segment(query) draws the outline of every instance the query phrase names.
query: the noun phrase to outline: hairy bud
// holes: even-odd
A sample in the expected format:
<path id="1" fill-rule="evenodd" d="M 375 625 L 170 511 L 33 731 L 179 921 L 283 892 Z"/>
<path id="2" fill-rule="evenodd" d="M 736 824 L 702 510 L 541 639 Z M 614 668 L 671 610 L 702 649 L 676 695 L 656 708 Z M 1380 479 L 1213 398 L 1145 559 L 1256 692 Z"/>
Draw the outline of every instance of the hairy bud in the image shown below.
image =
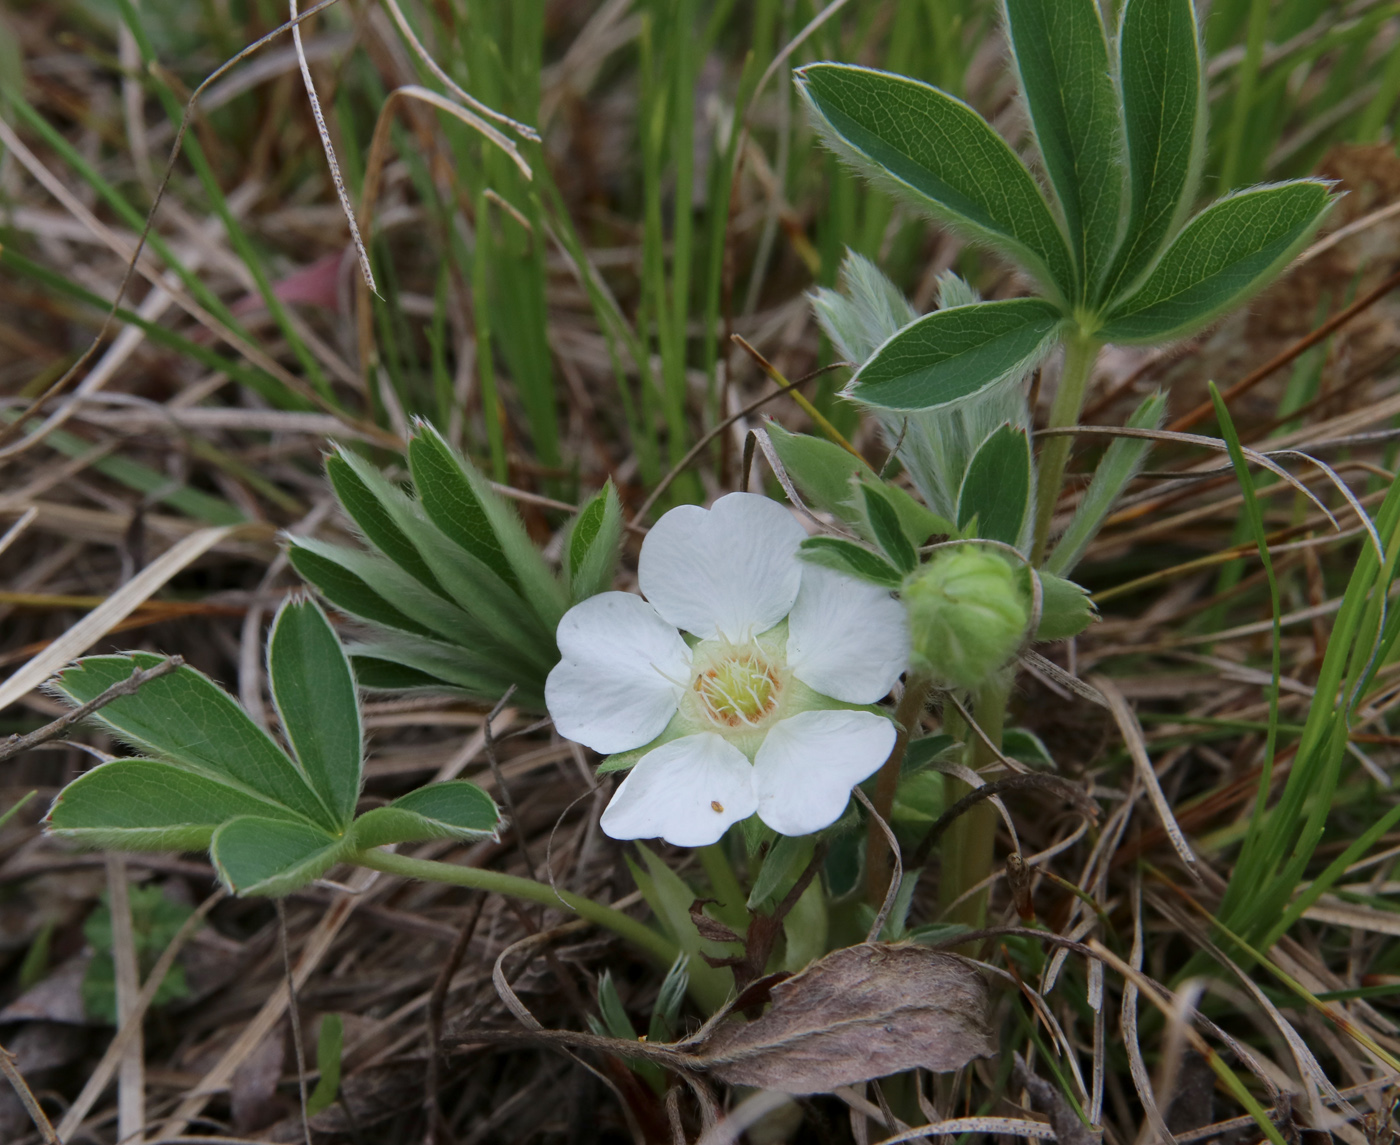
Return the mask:
<path id="1" fill-rule="evenodd" d="M 1029 619 L 1029 602 L 1016 571 L 999 554 L 971 545 L 943 551 L 906 581 L 902 596 L 908 611 L 912 643 L 912 666 L 944 683 L 971 690 L 981 687 L 1009 660 L 1022 641 Z"/>

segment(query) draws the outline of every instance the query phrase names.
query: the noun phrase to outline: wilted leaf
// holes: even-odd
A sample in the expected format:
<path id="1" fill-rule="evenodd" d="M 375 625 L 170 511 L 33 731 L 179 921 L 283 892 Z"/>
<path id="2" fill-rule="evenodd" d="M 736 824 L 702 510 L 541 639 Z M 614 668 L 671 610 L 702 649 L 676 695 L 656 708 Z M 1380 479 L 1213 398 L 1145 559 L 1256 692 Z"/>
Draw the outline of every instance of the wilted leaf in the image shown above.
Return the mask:
<path id="1" fill-rule="evenodd" d="M 706 1048 L 705 1063 L 713 1075 L 730 1084 L 754 1086 L 794 1094 L 813 1094 L 919 1067 L 941 1072 L 959 1068 L 974 1058 L 996 1054 L 996 1045 L 986 1019 L 987 989 L 981 976 L 967 961 L 916 945 L 865 944 L 836 951 L 772 989 L 773 1006 L 757 1021 L 720 1027 Z"/>

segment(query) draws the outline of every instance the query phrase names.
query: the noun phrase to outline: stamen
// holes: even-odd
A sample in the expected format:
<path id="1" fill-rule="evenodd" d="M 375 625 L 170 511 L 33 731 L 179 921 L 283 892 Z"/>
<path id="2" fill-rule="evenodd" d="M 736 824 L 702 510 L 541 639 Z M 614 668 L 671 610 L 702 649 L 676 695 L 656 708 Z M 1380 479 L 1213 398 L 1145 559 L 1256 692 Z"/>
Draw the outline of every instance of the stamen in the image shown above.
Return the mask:
<path id="1" fill-rule="evenodd" d="M 724 809 L 723 805 L 716 800 L 712 800 L 710 805 L 713 811 L 717 813 L 722 813 Z"/>

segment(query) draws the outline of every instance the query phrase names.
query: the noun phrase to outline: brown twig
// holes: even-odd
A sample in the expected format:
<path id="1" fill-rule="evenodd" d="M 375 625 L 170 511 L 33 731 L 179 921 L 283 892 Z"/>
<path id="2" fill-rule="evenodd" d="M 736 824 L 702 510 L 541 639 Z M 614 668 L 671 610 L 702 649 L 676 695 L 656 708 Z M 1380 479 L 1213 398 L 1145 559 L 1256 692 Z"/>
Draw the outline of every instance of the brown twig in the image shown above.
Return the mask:
<path id="1" fill-rule="evenodd" d="M 1352 320 L 1400 285 L 1400 271 L 1396 271 L 1371 291 L 1329 319 L 1312 332 L 1222 392 L 1221 399 L 1227 403 L 1256 386 L 1275 372 Z M 1167 426 L 1169 431 L 1178 432 L 1191 428 L 1210 417 L 1214 408 L 1210 401 L 1205 401 Z"/>
<path id="2" fill-rule="evenodd" d="M 1007 777 L 978 787 L 949 807 L 931 826 L 914 852 L 909 864 L 911 868 L 922 866 L 927 860 L 931 851 L 948 827 L 969 808 L 986 799 L 1014 790 L 1033 788 L 1046 789 L 1061 795 L 1074 805 L 1079 812 L 1089 818 L 1097 818 L 1098 808 L 1078 787 L 1061 777 L 1042 773 L 1032 773 Z"/>
<path id="3" fill-rule="evenodd" d="M 59 737 L 75 724 L 83 720 L 113 700 L 132 695 L 146 683 L 175 671 L 184 665 L 183 657 L 174 656 L 151 668 L 135 671 L 127 678 L 114 684 L 93 699 L 35 731 L 24 735 L 13 735 L 0 744 L 0 762 Z"/>
<path id="4" fill-rule="evenodd" d="M 706 446 L 727 428 L 774 399 L 790 392 L 812 379 L 839 368 L 849 368 L 851 363 L 837 362 L 820 368 L 794 381 L 780 382 L 778 390 L 756 399 L 716 425 L 698 440 L 661 480 L 633 516 L 628 528 L 638 527 L 648 512 L 680 473 L 684 471 Z"/>
<path id="5" fill-rule="evenodd" d="M 47 1145 L 60 1145 L 60 1140 L 45 1113 L 20 1072 L 15 1056 L 0 1044 L 0 1072 L 7 1078 L 38 1129 Z"/>
<path id="6" fill-rule="evenodd" d="M 486 895 L 478 895 L 473 909 L 461 927 L 435 981 L 425 1014 L 427 1038 L 427 1062 L 425 1072 L 425 1111 L 429 1122 L 428 1145 L 441 1145 L 452 1140 L 439 1100 L 441 1065 L 441 1043 L 442 1017 L 451 982 L 461 964 L 476 929 L 486 901 Z"/>

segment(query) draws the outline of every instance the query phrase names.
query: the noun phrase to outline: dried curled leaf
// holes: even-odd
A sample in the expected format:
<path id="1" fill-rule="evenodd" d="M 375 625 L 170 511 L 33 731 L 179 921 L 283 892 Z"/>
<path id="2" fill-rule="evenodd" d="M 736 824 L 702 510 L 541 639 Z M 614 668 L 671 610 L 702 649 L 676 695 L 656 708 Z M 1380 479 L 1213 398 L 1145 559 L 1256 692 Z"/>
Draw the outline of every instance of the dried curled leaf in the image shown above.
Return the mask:
<path id="1" fill-rule="evenodd" d="M 967 961 L 917 945 L 871 944 L 839 949 L 772 989 L 773 1004 L 766 1014 L 752 1022 L 721 1027 L 711 1038 L 702 1059 L 712 1075 L 728 1083 L 766 1088 L 799 1095 L 817 1093 L 919 1067 L 938 1072 L 959 1068 L 974 1058 L 993 1055 L 997 1050 L 986 1019 L 987 988 L 979 972 Z"/>

